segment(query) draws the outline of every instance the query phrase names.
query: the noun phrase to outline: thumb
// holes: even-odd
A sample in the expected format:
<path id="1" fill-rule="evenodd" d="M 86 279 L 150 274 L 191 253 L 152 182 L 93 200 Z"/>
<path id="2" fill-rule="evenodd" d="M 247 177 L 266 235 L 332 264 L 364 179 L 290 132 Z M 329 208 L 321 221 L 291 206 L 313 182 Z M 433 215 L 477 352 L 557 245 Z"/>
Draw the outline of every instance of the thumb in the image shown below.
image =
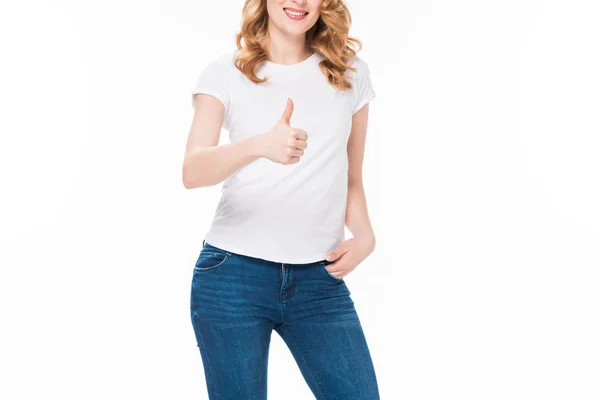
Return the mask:
<path id="1" fill-rule="evenodd" d="M 338 246 L 335 250 L 330 253 L 329 254 L 326 258 L 327 261 L 332 261 L 340 257 L 343 252 L 343 248 L 340 246 Z"/>
<path id="2" fill-rule="evenodd" d="M 346 240 L 340 244 L 331 252 L 326 257 L 327 261 L 331 261 L 336 260 L 342 256 L 349 251 L 349 242 L 353 239 L 350 239 Z"/>
<path id="3" fill-rule="evenodd" d="M 284 111 L 280 120 L 281 123 L 286 123 L 284 124 L 290 125 L 290 121 L 294 107 L 294 104 L 292 99 L 288 97 L 286 107 Z"/>

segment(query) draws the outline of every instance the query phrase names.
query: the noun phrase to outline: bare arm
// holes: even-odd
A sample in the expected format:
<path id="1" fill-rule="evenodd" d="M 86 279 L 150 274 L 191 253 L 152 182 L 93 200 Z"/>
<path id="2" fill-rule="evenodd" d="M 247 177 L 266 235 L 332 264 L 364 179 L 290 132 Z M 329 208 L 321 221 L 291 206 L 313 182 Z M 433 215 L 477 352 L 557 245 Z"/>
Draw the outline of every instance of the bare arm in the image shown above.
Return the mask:
<path id="1" fill-rule="evenodd" d="M 375 235 L 369 218 L 365 193 L 363 184 L 362 173 L 366 135 L 368 123 L 368 103 L 352 116 L 352 126 L 347 148 L 348 154 L 348 191 L 345 222 L 348 228 L 356 239 L 365 244 L 367 250 L 373 251 L 375 246 Z"/>
<path id="2" fill-rule="evenodd" d="M 184 186 L 189 189 L 200 187 L 216 185 L 243 167 L 256 160 L 263 157 L 280 164 L 286 165 L 298 163 L 307 146 L 307 134 L 303 129 L 290 127 L 290 121 L 293 111 L 293 101 L 289 98 L 281 118 L 275 124 L 271 130 L 228 144 L 218 146 L 220 132 L 224 120 L 225 108 L 220 100 L 209 94 L 200 93 L 195 95 L 195 112 L 186 146 L 183 165 L 182 178 Z"/>
<path id="3" fill-rule="evenodd" d="M 241 168 L 261 157 L 259 143 L 260 137 L 258 135 L 232 143 L 218 146 L 220 133 L 224 118 L 225 107 L 217 98 L 207 94 L 195 94 L 195 112 L 186 145 L 183 165 L 182 178 L 184 186 L 188 189 L 216 185 Z"/>
<path id="4" fill-rule="evenodd" d="M 326 267 L 330 274 L 340 279 L 352 271 L 375 250 L 375 236 L 369 219 L 364 188 L 362 178 L 362 173 L 368 116 L 368 102 L 352 116 L 352 127 L 347 147 L 348 157 L 348 191 L 345 214 L 345 223 L 353 235 L 353 237 L 344 241 L 328 255 L 327 259 L 335 262 Z"/>

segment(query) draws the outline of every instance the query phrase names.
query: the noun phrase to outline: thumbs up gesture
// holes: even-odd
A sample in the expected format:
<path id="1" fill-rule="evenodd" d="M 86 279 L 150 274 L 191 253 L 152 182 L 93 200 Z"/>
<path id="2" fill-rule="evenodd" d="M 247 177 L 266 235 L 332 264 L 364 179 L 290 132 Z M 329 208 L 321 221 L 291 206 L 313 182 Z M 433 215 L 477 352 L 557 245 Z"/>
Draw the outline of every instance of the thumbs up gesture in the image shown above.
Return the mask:
<path id="1" fill-rule="evenodd" d="M 306 131 L 298 128 L 291 127 L 290 122 L 294 105 L 292 100 L 288 97 L 286 107 L 279 121 L 267 132 L 263 134 L 262 141 L 262 155 L 274 162 L 286 165 L 298 163 L 307 146 L 307 141 L 308 137 Z"/>

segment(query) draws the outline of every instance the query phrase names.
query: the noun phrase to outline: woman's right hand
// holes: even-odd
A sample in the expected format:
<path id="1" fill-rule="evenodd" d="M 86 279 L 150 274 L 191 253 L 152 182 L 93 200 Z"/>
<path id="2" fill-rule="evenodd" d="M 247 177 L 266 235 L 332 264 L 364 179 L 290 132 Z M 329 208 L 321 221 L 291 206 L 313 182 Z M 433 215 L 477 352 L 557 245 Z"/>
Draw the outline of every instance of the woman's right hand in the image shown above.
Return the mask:
<path id="1" fill-rule="evenodd" d="M 271 160 L 271 161 L 286 165 L 298 163 L 307 146 L 308 135 L 304 130 L 291 127 L 290 122 L 294 105 L 292 100 L 288 97 L 286 107 L 280 120 L 274 125 L 272 129 L 266 132 L 261 135 L 260 152 L 262 156 Z"/>

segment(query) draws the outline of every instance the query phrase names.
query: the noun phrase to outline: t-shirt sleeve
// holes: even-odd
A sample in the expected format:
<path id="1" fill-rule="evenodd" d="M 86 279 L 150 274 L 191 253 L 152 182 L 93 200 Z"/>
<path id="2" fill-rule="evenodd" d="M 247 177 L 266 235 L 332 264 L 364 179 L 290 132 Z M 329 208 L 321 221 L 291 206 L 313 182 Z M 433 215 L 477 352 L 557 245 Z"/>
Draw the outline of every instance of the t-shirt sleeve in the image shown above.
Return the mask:
<path id="1" fill-rule="evenodd" d="M 369 67 L 365 60 L 359 57 L 356 57 L 355 67 L 357 68 L 355 75 L 354 85 L 356 85 L 356 92 L 357 94 L 355 103 L 351 114 L 353 114 L 360 110 L 363 106 L 375 98 L 376 96 L 371 80 Z"/>
<path id="2" fill-rule="evenodd" d="M 223 103 L 226 113 L 229 106 L 230 96 L 230 84 L 227 67 L 221 62 L 221 58 L 210 62 L 201 72 L 191 93 L 192 108 L 195 108 L 194 95 L 201 93 L 211 95 L 220 100 Z"/>

